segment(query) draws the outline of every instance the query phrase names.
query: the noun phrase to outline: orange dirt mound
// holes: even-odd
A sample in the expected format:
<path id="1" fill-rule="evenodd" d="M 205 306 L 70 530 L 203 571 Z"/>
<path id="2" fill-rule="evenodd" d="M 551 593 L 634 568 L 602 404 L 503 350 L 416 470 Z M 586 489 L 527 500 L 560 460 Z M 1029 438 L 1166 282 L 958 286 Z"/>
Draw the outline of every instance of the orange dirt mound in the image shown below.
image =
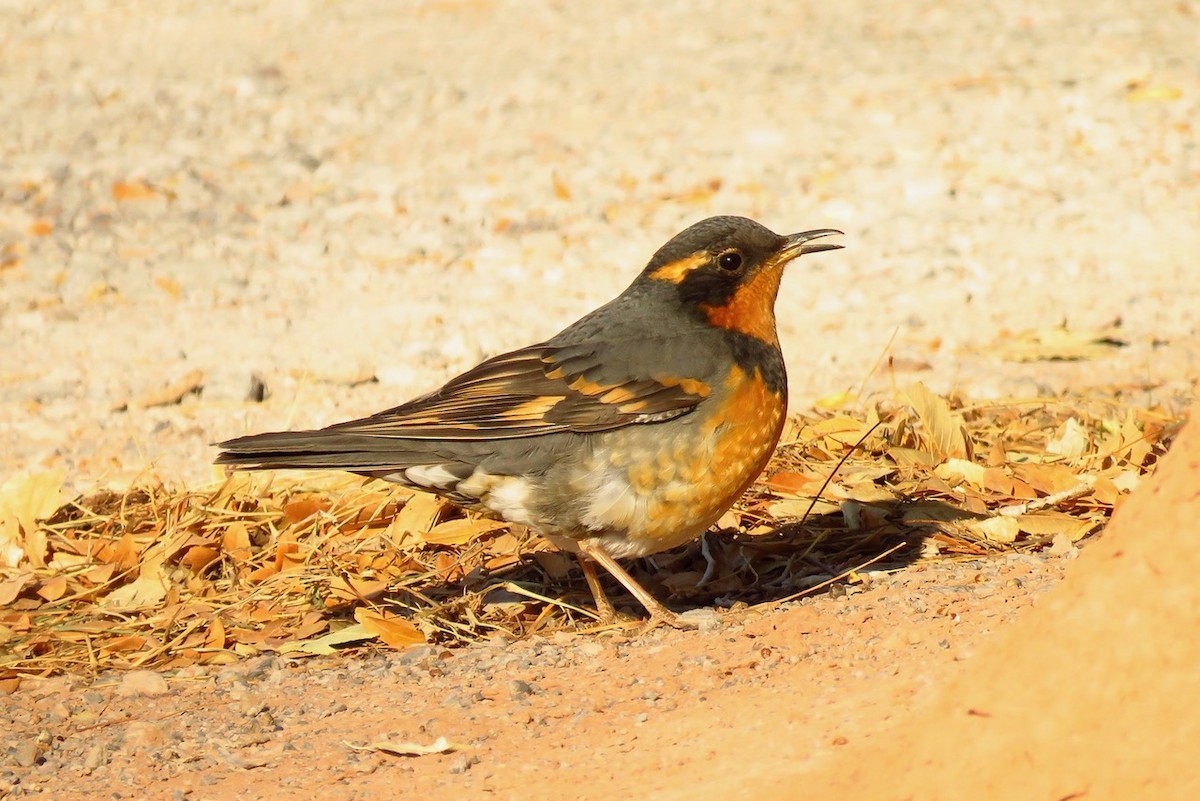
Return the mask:
<path id="1" fill-rule="evenodd" d="M 1102 540 L 1086 549 L 1063 581 L 1024 616 L 949 675 L 944 686 L 910 714 L 902 714 L 872 736 L 839 749 L 835 755 L 793 775 L 765 777 L 760 786 L 739 788 L 746 798 L 793 798 L 800 786 L 828 797 L 875 799 L 1200 799 L 1200 556 L 1200 417 L 1196 409 L 1154 477 L 1120 508 Z"/>

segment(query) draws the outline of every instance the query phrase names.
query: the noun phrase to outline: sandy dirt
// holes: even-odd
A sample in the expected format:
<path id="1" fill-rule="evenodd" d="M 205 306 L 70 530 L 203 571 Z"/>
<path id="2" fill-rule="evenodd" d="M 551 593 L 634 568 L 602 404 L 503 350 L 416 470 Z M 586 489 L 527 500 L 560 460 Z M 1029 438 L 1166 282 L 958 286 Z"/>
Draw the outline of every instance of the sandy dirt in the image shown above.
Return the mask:
<path id="1" fill-rule="evenodd" d="M 211 441 L 266 428 L 319 426 L 395 404 L 492 354 L 548 336 L 625 287 L 659 243 L 709 213 L 747 214 L 778 230 L 844 229 L 847 249 L 803 262 L 786 277 L 778 312 L 795 408 L 847 391 L 868 396 L 914 380 L 981 399 L 1089 392 L 1186 405 L 1200 381 L 1200 166 L 1195 127 L 1200 117 L 1200 4 L 1175 0 L 976 3 L 725 3 L 383 2 L 0 2 L 0 476 L 56 468 L 80 491 L 152 475 L 189 487 L 213 480 Z M 1194 424 L 1151 484 L 1139 489 L 1099 540 L 1079 551 L 921 564 L 772 610 L 724 616 L 706 630 L 609 633 L 335 659 L 260 659 L 222 668 L 33 680 L 0 701 L 0 797 L 201 799 L 322 797 L 643 798 L 1196 798 L 1196 548 L 1199 435 Z M 1073 361 L 1028 361 L 1028 333 L 1066 325 L 1066 348 L 1086 348 L 1097 335 L 1120 341 Z M 348 743 L 434 744 L 441 737 L 456 751 L 412 757 L 354 750 Z"/>

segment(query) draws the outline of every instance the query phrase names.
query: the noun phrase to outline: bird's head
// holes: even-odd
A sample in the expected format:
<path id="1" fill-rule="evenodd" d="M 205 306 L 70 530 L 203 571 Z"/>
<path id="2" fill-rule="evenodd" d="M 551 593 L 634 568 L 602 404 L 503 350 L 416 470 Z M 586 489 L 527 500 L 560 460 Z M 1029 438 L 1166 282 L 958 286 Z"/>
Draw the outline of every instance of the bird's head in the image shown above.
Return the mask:
<path id="1" fill-rule="evenodd" d="M 817 229 L 785 236 L 777 234 L 747 217 L 719 216 L 702 220 L 679 233 L 657 251 L 638 280 L 664 282 L 675 285 L 681 303 L 706 319 L 712 325 L 752 336 L 769 343 L 777 342 L 774 307 L 784 267 L 792 260 L 804 254 L 842 248 L 839 244 L 816 242 L 819 238 L 843 233 L 833 229 Z"/>

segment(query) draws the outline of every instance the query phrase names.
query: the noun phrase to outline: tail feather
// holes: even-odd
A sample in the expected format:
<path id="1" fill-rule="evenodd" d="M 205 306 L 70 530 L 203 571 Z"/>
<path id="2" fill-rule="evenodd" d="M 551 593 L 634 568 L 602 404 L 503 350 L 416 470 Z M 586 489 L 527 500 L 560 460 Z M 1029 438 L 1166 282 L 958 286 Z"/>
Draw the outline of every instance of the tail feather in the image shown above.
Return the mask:
<path id="1" fill-rule="evenodd" d="M 245 436 L 217 443 L 221 451 L 215 462 L 241 469 L 335 469 L 353 472 L 371 473 L 402 469 L 430 461 L 429 454 L 405 446 L 394 438 L 355 434 L 343 434 L 328 430 L 277 432 Z"/>

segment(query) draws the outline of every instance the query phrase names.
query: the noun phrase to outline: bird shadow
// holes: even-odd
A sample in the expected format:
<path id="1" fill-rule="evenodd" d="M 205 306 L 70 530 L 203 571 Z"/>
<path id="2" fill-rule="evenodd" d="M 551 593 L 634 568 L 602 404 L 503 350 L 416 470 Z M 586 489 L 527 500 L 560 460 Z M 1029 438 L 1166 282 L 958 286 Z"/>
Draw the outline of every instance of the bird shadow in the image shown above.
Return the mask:
<path id="1" fill-rule="evenodd" d="M 858 581 L 862 571 L 900 571 L 925 556 L 940 553 L 983 555 L 998 549 L 967 537 L 964 523 L 984 517 L 940 500 L 898 498 L 892 501 L 855 505 L 854 509 L 816 515 L 757 531 L 710 530 L 701 539 L 678 548 L 625 563 L 638 582 L 677 613 L 703 607 L 738 608 L 821 594 L 844 594 L 847 582 Z M 569 553 L 538 549 L 500 570 L 475 569 L 445 587 L 449 592 L 482 594 L 483 604 L 526 604 L 539 598 L 577 611 L 593 609 L 593 600 L 577 563 Z M 640 618 L 645 612 L 614 578 L 601 573 L 605 590 L 617 608 Z"/>

